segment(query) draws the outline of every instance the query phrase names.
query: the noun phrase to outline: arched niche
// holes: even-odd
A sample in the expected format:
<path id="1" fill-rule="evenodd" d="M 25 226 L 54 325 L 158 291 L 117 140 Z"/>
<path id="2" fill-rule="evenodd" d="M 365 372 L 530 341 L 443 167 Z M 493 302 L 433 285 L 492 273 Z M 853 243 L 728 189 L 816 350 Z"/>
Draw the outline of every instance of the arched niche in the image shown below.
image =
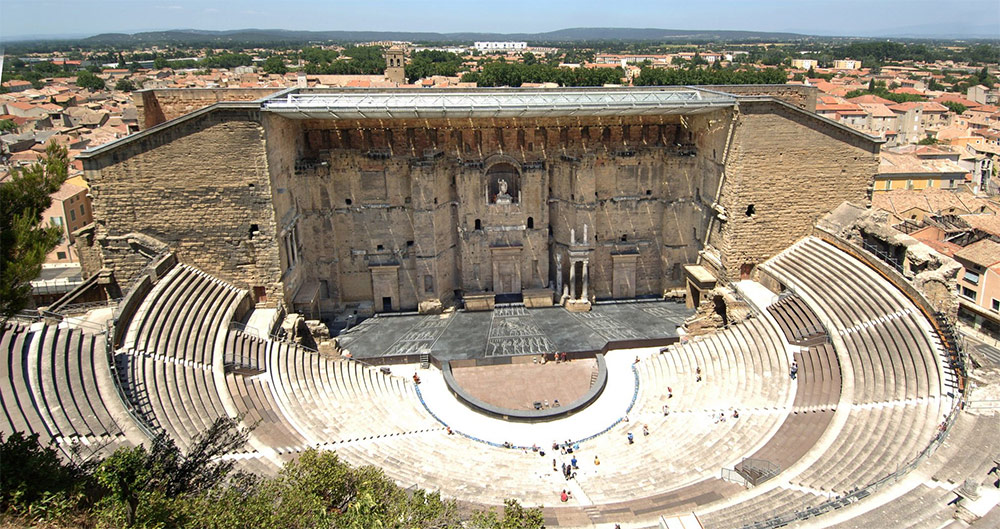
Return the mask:
<path id="1" fill-rule="evenodd" d="M 516 204 L 520 202 L 521 179 L 520 170 L 515 163 L 505 160 L 500 160 L 488 166 L 486 171 L 487 195 L 490 204 Z"/>

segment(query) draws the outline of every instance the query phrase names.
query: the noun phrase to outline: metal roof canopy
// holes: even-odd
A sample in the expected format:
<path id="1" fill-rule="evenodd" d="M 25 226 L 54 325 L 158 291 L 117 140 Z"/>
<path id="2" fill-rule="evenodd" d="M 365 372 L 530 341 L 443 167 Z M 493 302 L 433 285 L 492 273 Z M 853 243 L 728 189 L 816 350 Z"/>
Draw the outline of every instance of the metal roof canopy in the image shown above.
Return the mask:
<path id="1" fill-rule="evenodd" d="M 261 101 L 261 110 L 294 119 L 447 118 L 582 116 L 614 116 L 692 114 L 735 105 L 736 97 L 687 87 L 649 89 L 618 88 L 522 89 L 411 89 L 389 90 L 351 89 L 291 92 Z"/>

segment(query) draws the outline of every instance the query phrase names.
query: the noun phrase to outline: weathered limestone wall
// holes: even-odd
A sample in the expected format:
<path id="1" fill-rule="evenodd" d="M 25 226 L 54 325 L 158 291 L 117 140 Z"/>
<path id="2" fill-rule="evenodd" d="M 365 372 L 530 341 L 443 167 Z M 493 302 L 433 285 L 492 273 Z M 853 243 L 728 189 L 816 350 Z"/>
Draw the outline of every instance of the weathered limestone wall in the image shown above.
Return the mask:
<path id="1" fill-rule="evenodd" d="M 193 265 L 243 288 L 262 287 L 270 300 L 276 300 L 281 293 L 281 272 L 275 240 L 276 229 L 263 131 L 256 109 L 226 109 L 199 115 L 154 134 L 115 144 L 83 158 L 86 177 L 90 183 L 97 226 L 96 241 L 133 232 L 146 234 L 168 244 L 181 262 Z M 115 268 L 116 274 L 129 275 L 124 264 L 114 262 L 114 253 L 110 249 L 103 253 L 104 266 Z M 128 276 L 119 280 L 127 289 Z"/>
<path id="2" fill-rule="evenodd" d="M 724 222 L 714 221 L 717 229 L 711 234 L 710 243 L 720 251 L 725 280 L 739 279 L 741 264 L 757 265 L 811 232 L 814 224 L 820 217 L 845 201 L 865 205 L 870 202 L 871 187 L 878 167 L 880 143 L 810 114 L 803 113 L 779 103 L 772 102 L 741 102 L 726 165 L 726 177 L 720 202 L 728 219 Z"/>
<path id="3" fill-rule="evenodd" d="M 737 279 L 741 265 L 760 263 L 810 231 L 816 219 L 845 200 L 866 203 L 878 161 L 878 143 L 780 101 L 747 99 L 734 108 L 684 116 L 595 117 L 453 120 L 292 120 L 259 111 L 255 105 L 224 104 L 82 156 L 94 196 L 96 225 L 92 239 L 103 250 L 86 259 L 128 277 L 134 267 L 108 242 L 131 232 L 147 234 L 166 242 L 181 260 L 266 297 L 268 304 L 291 303 L 297 293 L 317 288 L 320 308 L 327 312 L 352 304 L 370 304 L 372 309 L 409 310 L 448 302 L 457 294 L 538 289 L 555 283 L 557 255 L 564 284 L 569 282 L 571 229 L 581 242 L 586 224 L 590 253 L 590 293 L 598 298 L 656 295 L 683 284 L 682 265 L 695 262 L 706 243 L 719 251 L 723 279 Z M 511 203 L 496 200 L 501 175 L 508 186 Z M 118 276 L 125 289 L 130 279 Z"/>
<path id="4" fill-rule="evenodd" d="M 550 286 L 555 280 L 555 254 L 560 254 L 564 281 L 568 281 L 570 229 L 582 240 L 584 223 L 594 249 L 590 272 L 590 291 L 600 298 L 614 297 L 614 255 L 635 253 L 635 295 L 661 294 L 665 286 L 681 285 L 680 265 L 694 261 L 701 244 L 711 200 L 717 186 L 730 111 L 703 116 L 678 117 L 538 119 L 343 121 L 301 121 L 302 155 L 287 191 L 296 198 L 304 232 L 306 275 L 331 281 L 331 297 L 344 304 L 396 296 L 394 308 L 412 309 L 425 300 L 447 302 L 455 292 L 503 291 L 494 280 L 504 274 L 515 275 L 515 291 Z M 491 169 L 498 166 L 513 167 L 517 176 L 511 177 L 512 204 L 492 203 Z M 393 273 L 398 274 L 398 290 L 376 293 Z"/>
<path id="5" fill-rule="evenodd" d="M 152 89 L 133 92 L 133 101 L 137 108 L 139 125 L 141 129 L 146 129 L 221 101 L 252 101 L 262 98 L 278 91 L 274 88 L 177 88 L 175 89 Z"/>
<path id="6" fill-rule="evenodd" d="M 291 188 L 295 164 L 301 149 L 301 132 L 296 122 L 273 115 L 266 114 L 261 117 L 265 135 L 267 166 L 270 177 L 269 197 L 274 211 L 275 231 L 274 231 L 280 269 L 283 273 L 282 278 L 282 294 L 289 307 L 294 296 L 306 277 L 317 277 L 316 272 L 304 259 L 293 261 L 283 240 L 293 230 L 298 229 L 300 248 L 316 240 L 303 232 L 304 227 L 298 223 L 299 215 L 298 201 L 296 195 Z"/>
<path id="7" fill-rule="evenodd" d="M 791 85 L 712 85 L 699 87 L 729 93 L 734 95 L 752 97 L 772 97 L 807 111 L 815 112 L 818 90 L 815 86 Z"/>

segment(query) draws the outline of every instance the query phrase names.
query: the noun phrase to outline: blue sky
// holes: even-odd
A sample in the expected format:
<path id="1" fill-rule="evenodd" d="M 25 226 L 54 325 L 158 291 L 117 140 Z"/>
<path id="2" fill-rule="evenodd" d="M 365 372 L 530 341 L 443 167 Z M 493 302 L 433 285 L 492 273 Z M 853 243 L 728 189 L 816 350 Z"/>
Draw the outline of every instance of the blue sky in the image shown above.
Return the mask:
<path id="1" fill-rule="evenodd" d="M 109 32 L 133 33 L 141 31 L 184 28 L 209 29 L 273 28 L 307 30 L 363 30 L 461 32 L 541 32 L 572 27 L 651 27 L 675 29 L 721 29 L 794 32 L 825 35 L 897 35 L 906 33 L 971 35 L 989 35 L 1000 39 L 1000 0 L 761 0 L 683 1 L 665 0 L 641 2 L 628 0 L 440 0 L 436 1 L 360 0 L 353 1 L 313 0 L 0 0 L 0 40 L 25 35 L 65 34 L 88 35 Z"/>

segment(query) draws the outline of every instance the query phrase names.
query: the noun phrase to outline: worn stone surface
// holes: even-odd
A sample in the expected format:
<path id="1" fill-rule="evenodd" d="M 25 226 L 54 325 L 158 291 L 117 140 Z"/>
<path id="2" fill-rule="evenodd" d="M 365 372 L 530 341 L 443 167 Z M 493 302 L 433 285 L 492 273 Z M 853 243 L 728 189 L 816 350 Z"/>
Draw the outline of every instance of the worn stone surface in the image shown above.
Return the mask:
<path id="1" fill-rule="evenodd" d="M 814 86 L 796 85 L 710 85 L 701 87 L 746 97 L 772 97 L 807 111 L 814 112 L 819 89 Z"/>
<path id="2" fill-rule="evenodd" d="M 450 305 L 455 297 L 472 293 L 517 294 L 569 283 L 571 232 L 580 240 L 588 227 L 589 294 L 597 299 L 660 295 L 683 286 L 682 266 L 696 261 L 707 245 L 714 248 L 723 280 L 739 278 L 740 266 L 758 264 L 810 231 L 815 219 L 847 199 L 864 205 L 877 167 L 877 143 L 787 104 L 755 97 L 775 90 L 800 97 L 799 106 L 808 106 L 809 90 L 761 87 L 733 107 L 694 115 L 517 118 L 351 120 L 293 120 L 262 112 L 253 104 L 229 103 L 196 113 L 83 158 L 94 195 L 96 241 L 133 232 L 147 233 L 167 243 L 180 259 L 254 292 L 255 299 L 290 305 L 304 284 L 317 293 L 321 313 L 361 307 L 397 311 Z M 155 98 L 164 116 L 228 94 L 200 94 L 184 103 L 185 93 L 158 91 L 141 96 Z M 108 247 L 94 261 L 128 275 L 130 266 Z"/>
<path id="3" fill-rule="evenodd" d="M 727 221 L 713 223 L 710 243 L 720 250 L 723 272 L 728 280 L 739 279 L 742 266 L 755 266 L 811 232 L 812 227 L 819 218 L 845 201 L 866 206 L 870 205 L 870 191 L 879 162 L 879 144 L 829 123 L 814 115 L 794 111 L 779 103 L 766 101 L 740 104 L 740 113 L 734 123 L 733 136 L 725 163 L 726 177 L 719 202 L 726 212 Z"/>
<path id="4" fill-rule="evenodd" d="M 138 114 L 138 122 L 141 129 L 147 129 L 169 120 L 174 119 L 221 101 L 251 101 L 260 99 L 279 90 L 275 88 L 244 88 L 240 89 L 232 88 L 177 88 L 173 89 L 152 89 L 133 92 L 133 101 L 136 106 Z"/>
<path id="5" fill-rule="evenodd" d="M 85 160 L 85 175 L 90 185 L 96 221 L 96 242 L 101 245 L 103 265 L 114 269 L 124 286 L 141 266 L 131 262 L 134 252 L 125 252 L 128 240 L 115 243 L 115 237 L 134 232 L 147 234 L 167 244 L 180 260 L 245 289 L 259 288 L 257 299 L 274 303 L 282 298 L 282 278 L 278 260 L 277 233 L 264 141 L 264 131 L 253 112 L 214 112 L 171 128 L 168 134 L 148 136 L 112 149 L 100 160 Z"/>

